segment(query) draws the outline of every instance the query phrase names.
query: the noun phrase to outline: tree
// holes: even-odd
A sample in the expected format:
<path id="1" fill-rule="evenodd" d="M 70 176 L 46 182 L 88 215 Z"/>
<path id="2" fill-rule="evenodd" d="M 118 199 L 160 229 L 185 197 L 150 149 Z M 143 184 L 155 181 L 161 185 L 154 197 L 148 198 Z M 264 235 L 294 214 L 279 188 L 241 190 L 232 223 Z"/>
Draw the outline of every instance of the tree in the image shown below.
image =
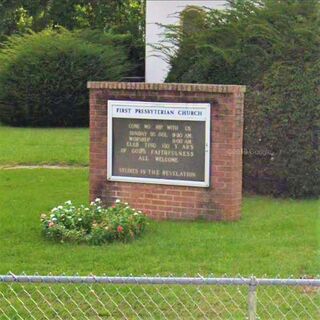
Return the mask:
<path id="1" fill-rule="evenodd" d="M 34 31 L 40 31 L 48 27 L 61 26 L 70 30 L 82 28 L 86 28 L 97 29 L 106 31 L 112 29 L 125 33 L 130 33 L 139 38 L 143 36 L 144 32 L 144 26 L 145 0 L 48 0 L 0 0 L 0 36 L 3 40 L 4 36 L 9 36 L 14 33 L 24 32 L 28 28 Z"/>
<path id="2" fill-rule="evenodd" d="M 90 29 L 99 30 L 102 32 L 127 34 L 131 36 L 131 40 L 129 56 L 133 62 L 137 67 L 133 74 L 137 76 L 144 76 L 144 41 L 145 19 L 145 0 L 39 0 L 0 0 L 0 45 L 10 36 L 16 34 L 23 34 L 29 31 L 39 32 L 47 28 L 56 28 L 63 27 L 69 30 L 79 30 Z"/>
<path id="3" fill-rule="evenodd" d="M 212 10 L 206 15 L 204 31 L 185 37 L 180 27 L 170 27 L 168 38 L 179 44 L 177 52 L 170 57 L 172 67 L 167 79 L 170 82 L 189 82 L 239 84 L 247 85 L 245 109 L 244 164 L 244 180 L 246 189 L 268 194 L 285 195 L 300 197 L 319 195 L 320 176 L 319 159 L 319 150 L 315 141 L 320 123 L 320 107 L 318 87 L 319 72 L 320 58 L 320 9 L 318 0 L 301 1 L 297 0 L 232 0 L 228 9 L 224 11 Z"/>

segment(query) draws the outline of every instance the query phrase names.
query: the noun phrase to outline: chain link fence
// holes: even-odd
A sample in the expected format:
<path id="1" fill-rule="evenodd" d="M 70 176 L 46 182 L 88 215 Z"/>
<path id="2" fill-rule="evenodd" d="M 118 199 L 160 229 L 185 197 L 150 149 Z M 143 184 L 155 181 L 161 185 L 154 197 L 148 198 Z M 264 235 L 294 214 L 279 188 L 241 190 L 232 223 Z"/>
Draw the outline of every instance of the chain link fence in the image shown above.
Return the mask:
<path id="1" fill-rule="evenodd" d="M 41 276 L 15 275 L 0 275 L 0 320 L 31 319 L 57 319 L 61 320 L 74 319 L 211 319 L 320 319 L 320 279 L 288 279 L 246 278 L 238 277 L 234 278 L 194 277 L 100 277 L 90 276 L 86 277 L 76 276 Z"/>

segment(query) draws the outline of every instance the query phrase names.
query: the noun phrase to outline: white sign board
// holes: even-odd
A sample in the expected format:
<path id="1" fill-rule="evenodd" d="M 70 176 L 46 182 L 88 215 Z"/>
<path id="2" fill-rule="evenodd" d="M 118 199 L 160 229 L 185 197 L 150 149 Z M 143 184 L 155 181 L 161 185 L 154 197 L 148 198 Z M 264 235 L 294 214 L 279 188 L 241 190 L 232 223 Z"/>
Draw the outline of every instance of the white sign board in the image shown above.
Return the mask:
<path id="1" fill-rule="evenodd" d="M 210 103 L 175 103 L 108 100 L 108 166 L 107 170 L 108 180 L 132 182 L 205 187 L 209 187 L 210 135 Z"/>

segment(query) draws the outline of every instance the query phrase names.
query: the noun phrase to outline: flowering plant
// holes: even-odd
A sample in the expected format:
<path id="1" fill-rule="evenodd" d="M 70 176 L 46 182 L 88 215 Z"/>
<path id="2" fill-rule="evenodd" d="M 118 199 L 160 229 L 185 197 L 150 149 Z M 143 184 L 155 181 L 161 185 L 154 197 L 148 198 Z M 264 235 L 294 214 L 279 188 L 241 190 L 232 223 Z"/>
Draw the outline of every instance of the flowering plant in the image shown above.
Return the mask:
<path id="1" fill-rule="evenodd" d="M 143 213 L 132 208 L 126 203 L 117 200 L 113 206 L 108 208 L 103 208 L 101 200 L 97 198 L 95 201 L 91 202 L 89 208 L 82 205 L 78 207 L 74 206 L 70 200 L 59 206 L 52 209 L 49 214 L 41 214 L 41 218 L 43 233 L 46 238 L 62 242 L 88 243 L 98 245 L 118 240 L 118 241 L 127 242 L 136 238 L 144 231 L 146 224 L 146 217 Z"/>

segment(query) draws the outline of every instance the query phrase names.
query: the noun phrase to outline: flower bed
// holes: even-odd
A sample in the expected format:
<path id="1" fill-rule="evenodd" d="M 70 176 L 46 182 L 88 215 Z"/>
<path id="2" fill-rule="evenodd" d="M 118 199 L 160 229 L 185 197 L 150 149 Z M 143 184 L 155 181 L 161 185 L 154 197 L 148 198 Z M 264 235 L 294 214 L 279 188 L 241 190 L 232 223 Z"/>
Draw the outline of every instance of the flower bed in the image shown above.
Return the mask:
<path id="1" fill-rule="evenodd" d="M 123 203 L 119 200 L 111 207 L 107 208 L 103 208 L 100 198 L 90 203 L 89 208 L 82 205 L 78 207 L 74 206 L 70 200 L 55 208 L 53 208 L 49 214 L 41 214 L 41 219 L 44 237 L 59 242 L 87 243 L 95 245 L 99 245 L 116 241 L 128 242 L 138 237 L 144 231 L 146 224 L 146 217 L 143 213 L 132 208 L 127 203 Z"/>

